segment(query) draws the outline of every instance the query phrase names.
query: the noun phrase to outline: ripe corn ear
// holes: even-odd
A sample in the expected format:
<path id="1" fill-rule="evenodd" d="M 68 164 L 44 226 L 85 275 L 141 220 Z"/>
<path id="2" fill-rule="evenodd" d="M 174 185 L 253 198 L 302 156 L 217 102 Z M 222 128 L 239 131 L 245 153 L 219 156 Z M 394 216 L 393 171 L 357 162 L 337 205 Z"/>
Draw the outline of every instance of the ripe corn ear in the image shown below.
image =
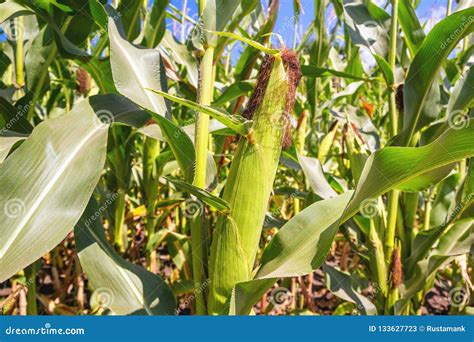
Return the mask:
<path id="1" fill-rule="evenodd" d="M 271 192 L 282 147 L 289 144 L 289 113 L 293 107 L 296 87 L 301 75 L 296 54 L 284 49 L 279 56 L 268 56 L 262 64 L 254 92 L 244 113 L 247 118 L 253 118 L 254 122 L 251 134 L 245 139 L 241 139 L 231 166 L 223 197 L 230 205 L 231 211 L 229 216 L 219 218 L 213 236 L 209 268 L 210 285 L 208 307 L 208 314 L 226 314 L 228 310 L 228 301 L 235 285 L 239 282 L 250 280 Z"/>

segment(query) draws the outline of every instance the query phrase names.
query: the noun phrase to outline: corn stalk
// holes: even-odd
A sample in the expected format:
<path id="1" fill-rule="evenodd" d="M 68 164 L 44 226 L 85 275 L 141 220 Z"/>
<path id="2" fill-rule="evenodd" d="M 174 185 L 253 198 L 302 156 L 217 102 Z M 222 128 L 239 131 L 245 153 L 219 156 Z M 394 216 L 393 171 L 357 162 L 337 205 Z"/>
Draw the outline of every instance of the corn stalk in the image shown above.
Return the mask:
<path id="1" fill-rule="evenodd" d="M 198 217 L 192 220 L 191 224 L 192 246 L 192 254 L 193 276 L 195 288 L 200 289 L 205 280 L 205 263 L 207 252 L 207 241 L 206 234 L 205 213 L 203 212 L 202 217 Z M 203 189 L 205 188 L 206 175 L 207 155 L 209 140 L 209 115 L 199 112 L 195 128 L 195 137 L 196 159 L 195 176 L 193 184 L 197 187 Z M 211 46 L 206 46 L 201 62 L 200 69 L 199 98 L 200 105 L 210 105 L 213 95 L 213 68 L 214 48 Z M 206 310 L 203 290 L 196 293 L 196 313 L 199 315 L 205 314 Z M 206 5 L 206 0 L 201 0 L 198 2 L 200 15 L 203 15 L 204 9 Z"/>

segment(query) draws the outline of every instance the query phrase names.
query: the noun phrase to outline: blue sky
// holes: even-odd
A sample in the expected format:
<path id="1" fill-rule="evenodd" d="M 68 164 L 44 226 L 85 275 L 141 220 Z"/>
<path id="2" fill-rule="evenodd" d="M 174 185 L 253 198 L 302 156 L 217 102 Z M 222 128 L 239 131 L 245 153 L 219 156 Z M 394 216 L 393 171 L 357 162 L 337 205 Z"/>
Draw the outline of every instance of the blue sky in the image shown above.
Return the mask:
<path id="1" fill-rule="evenodd" d="M 427 31 L 437 22 L 445 16 L 446 12 L 447 0 L 421 0 L 417 10 L 418 15 L 422 24 L 427 23 Z M 280 33 L 287 46 L 291 46 L 293 38 L 293 25 L 289 25 L 293 16 L 293 0 L 280 0 L 280 7 L 277 22 L 274 31 Z M 314 17 L 314 0 L 300 0 L 303 8 L 303 12 L 300 17 L 300 22 L 301 26 L 296 34 L 300 37 L 305 28 L 307 28 Z M 197 19 L 197 11 L 196 0 L 187 0 L 188 15 Z M 171 0 L 171 3 L 178 8 L 182 9 L 185 0 Z M 327 13 L 327 18 L 330 26 L 332 15 L 332 6 L 329 6 Z M 384 7 L 388 0 L 374 0 L 378 5 Z M 265 4 L 269 1 L 265 0 L 261 2 Z"/>
<path id="2" fill-rule="evenodd" d="M 426 21 L 428 29 L 445 16 L 447 0 L 421 0 L 417 12 L 423 25 Z M 293 0 L 280 0 L 280 7 L 277 22 L 274 31 L 280 33 L 287 46 L 291 46 L 293 39 L 293 25 L 289 24 L 293 17 Z M 297 33 L 297 37 L 300 37 L 305 28 L 307 28 L 314 17 L 314 0 L 300 0 L 303 8 L 303 12 L 300 16 L 300 27 Z M 187 12 L 190 17 L 197 18 L 197 0 L 171 0 L 171 4 L 182 10 L 185 1 L 187 4 Z M 333 12 L 332 6 L 329 6 L 327 13 L 327 19 L 330 25 Z M 383 7 L 388 0 L 374 0 L 374 2 Z M 267 4 L 269 0 L 262 0 L 262 3 Z M 176 29 L 176 24 L 174 24 Z"/>
<path id="3" fill-rule="evenodd" d="M 294 30 L 293 19 L 293 0 L 280 0 L 280 7 L 277 22 L 274 31 L 281 35 L 286 46 L 292 47 Z M 447 0 L 421 0 L 417 12 L 422 24 L 426 23 L 426 27 L 425 31 L 427 31 L 437 22 L 445 16 L 446 10 Z M 300 14 L 300 24 L 297 30 L 297 42 L 314 17 L 314 0 L 300 0 L 304 11 Z M 187 12 L 189 16 L 195 19 L 197 18 L 197 0 L 171 0 L 171 4 L 181 10 L 185 1 L 187 4 Z M 334 24 L 334 12 L 331 4 L 328 8 L 326 18 L 329 27 Z M 178 23 L 168 20 L 168 28 L 174 32 L 180 32 L 181 29 Z M 388 0 L 374 0 L 378 5 L 384 7 Z M 232 53 L 238 55 L 241 48 L 240 43 Z M 0 35 L 0 42 L 5 40 L 3 32 Z M 185 31 L 189 32 L 192 28 L 188 24 Z M 261 0 L 265 7 L 269 0 Z M 151 0 L 150 4 L 155 1 Z"/>

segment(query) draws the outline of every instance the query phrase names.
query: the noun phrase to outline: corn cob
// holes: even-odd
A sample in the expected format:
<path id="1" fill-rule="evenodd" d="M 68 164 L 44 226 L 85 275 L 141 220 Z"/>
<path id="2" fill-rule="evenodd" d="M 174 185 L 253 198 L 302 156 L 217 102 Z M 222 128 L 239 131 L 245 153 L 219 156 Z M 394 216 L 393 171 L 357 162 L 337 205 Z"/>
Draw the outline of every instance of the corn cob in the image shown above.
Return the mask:
<path id="1" fill-rule="evenodd" d="M 219 218 L 213 236 L 209 267 L 210 285 L 208 307 L 208 314 L 226 314 L 228 310 L 228 301 L 235 285 L 239 282 L 250 280 L 255 260 L 264 219 L 277 168 L 282 146 L 291 143 L 289 131 L 289 116 L 293 106 L 297 84 L 301 76 L 297 55 L 289 50 L 282 50 L 278 56 L 267 56 L 261 66 L 255 89 L 244 112 L 246 118 L 252 118 L 254 122 L 250 136 L 240 141 L 230 170 L 223 197 L 230 205 L 231 211 L 229 216 Z"/>

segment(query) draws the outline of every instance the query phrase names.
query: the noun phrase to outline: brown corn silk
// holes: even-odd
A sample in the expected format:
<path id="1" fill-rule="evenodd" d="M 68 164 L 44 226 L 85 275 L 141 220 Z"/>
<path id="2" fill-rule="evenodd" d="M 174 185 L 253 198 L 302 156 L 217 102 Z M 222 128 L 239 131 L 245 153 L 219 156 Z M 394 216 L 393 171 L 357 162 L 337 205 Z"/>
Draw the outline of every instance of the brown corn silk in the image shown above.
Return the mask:
<path id="1" fill-rule="evenodd" d="M 84 69 L 83 68 L 79 68 L 76 72 L 76 78 L 78 83 L 77 86 L 77 91 L 81 94 L 85 96 L 86 95 L 90 92 L 91 88 L 91 77 L 89 73 Z"/>
<path id="2" fill-rule="evenodd" d="M 391 261 L 391 262 L 392 284 L 393 288 L 396 288 L 403 283 L 403 274 L 401 260 L 400 252 L 398 248 L 393 250 Z"/>
<path id="3" fill-rule="evenodd" d="M 297 85 L 301 75 L 296 53 L 284 49 L 279 56 L 267 56 L 261 66 L 255 90 L 243 115 L 254 120 L 251 136 L 239 142 L 230 170 L 223 197 L 231 206 L 230 215 L 219 217 L 213 236 L 209 266 L 210 287 L 209 291 L 208 314 L 227 314 L 232 290 L 237 283 L 251 279 L 261 233 L 282 147 L 289 124 L 289 113 L 292 109 Z"/>

